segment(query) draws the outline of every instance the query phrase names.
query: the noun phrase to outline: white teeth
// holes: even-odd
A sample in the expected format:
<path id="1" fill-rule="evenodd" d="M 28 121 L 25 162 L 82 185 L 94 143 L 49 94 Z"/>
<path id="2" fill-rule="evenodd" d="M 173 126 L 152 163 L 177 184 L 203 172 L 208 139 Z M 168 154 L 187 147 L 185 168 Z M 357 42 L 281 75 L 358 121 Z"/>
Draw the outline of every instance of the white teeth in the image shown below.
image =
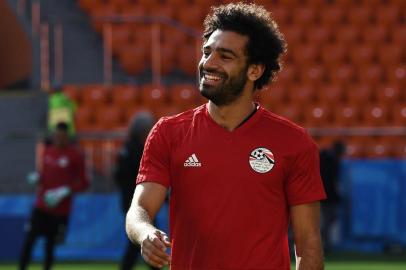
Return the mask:
<path id="1" fill-rule="evenodd" d="M 210 80 L 216 81 L 221 80 L 221 77 L 214 75 L 208 74 L 206 74 L 204 75 L 205 79 Z"/>

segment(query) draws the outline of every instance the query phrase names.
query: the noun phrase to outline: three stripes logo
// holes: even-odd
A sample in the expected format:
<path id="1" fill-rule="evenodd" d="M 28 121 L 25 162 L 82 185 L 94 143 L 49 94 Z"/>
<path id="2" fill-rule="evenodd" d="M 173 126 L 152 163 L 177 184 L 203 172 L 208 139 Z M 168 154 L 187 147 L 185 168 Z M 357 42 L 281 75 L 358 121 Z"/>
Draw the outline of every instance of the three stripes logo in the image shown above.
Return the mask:
<path id="1" fill-rule="evenodd" d="M 201 167 L 201 164 L 197 158 L 198 157 L 194 154 L 192 154 L 192 155 L 188 157 L 188 158 L 184 163 L 184 167 Z"/>

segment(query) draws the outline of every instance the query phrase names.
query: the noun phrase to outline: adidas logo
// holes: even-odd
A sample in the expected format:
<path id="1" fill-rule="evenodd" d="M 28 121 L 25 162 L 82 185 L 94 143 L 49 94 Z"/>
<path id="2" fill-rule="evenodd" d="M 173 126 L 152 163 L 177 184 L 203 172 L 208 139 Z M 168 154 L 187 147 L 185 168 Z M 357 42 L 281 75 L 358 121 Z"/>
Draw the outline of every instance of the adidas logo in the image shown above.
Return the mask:
<path id="1" fill-rule="evenodd" d="M 184 163 L 184 167 L 201 167 L 201 163 L 200 163 L 195 154 L 192 154 Z"/>

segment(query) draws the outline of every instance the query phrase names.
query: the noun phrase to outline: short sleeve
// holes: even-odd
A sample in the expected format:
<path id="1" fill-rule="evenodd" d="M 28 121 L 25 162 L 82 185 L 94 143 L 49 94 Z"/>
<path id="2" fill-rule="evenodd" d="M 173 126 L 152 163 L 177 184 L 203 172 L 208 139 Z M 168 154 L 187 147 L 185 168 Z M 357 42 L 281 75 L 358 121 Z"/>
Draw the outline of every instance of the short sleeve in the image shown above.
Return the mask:
<path id="1" fill-rule="evenodd" d="M 325 199 L 326 197 L 322 181 L 320 175 L 319 155 L 317 146 L 315 144 L 310 138 L 307 138 L 305 147 L 291 159 L 291 162 L 289 166 L 289 174 L 285 188 L 286 188 L 287 200 L 289 205 L 297 205 Z"/>
<path id="2" fill-rule="evenodd" d="M 166 128 L 165 127 L 165 118 L 161 118 L 155 125 L 150 132 L 145 143 L 144 149 L 136 181 L 137 184 L 145 182 L 155 182 L 165 186 L 165 187 L 169 188 L 170 184 L 170 172 L 169 168 L 170 162 L 170 147 Z"/>

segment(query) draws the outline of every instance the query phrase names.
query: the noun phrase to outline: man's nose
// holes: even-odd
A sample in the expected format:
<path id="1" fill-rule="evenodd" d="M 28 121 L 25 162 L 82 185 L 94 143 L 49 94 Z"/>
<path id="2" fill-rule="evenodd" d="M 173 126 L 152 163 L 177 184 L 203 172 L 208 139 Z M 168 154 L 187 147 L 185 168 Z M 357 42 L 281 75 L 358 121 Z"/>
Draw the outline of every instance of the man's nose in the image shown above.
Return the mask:
<path id="1" fill-rule="evenodd" d="M 218 60 L 217 56 L 213 53 L 206 57 L 208 58 L 203 59 L 203 65 L 202 65 L 205 70 L 216 70 L 218 67 Z"/>

